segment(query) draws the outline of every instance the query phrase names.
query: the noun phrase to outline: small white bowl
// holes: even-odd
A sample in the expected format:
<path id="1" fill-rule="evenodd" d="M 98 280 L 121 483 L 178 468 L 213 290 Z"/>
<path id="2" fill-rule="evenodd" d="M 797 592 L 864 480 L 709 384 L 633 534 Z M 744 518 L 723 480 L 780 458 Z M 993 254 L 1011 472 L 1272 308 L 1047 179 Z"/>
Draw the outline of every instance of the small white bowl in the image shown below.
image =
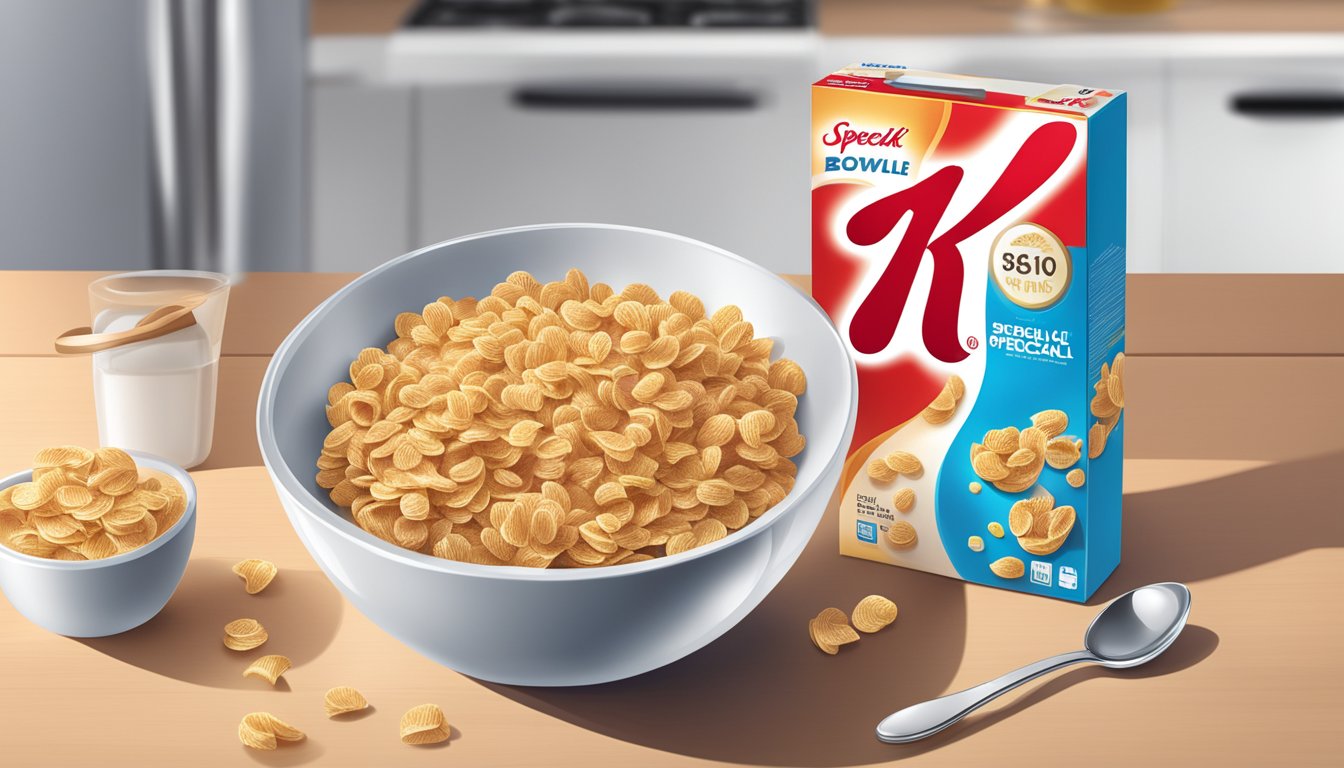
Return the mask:
<path id="1" fill-rule="evenodd" d="M 128 450 L 140 468 L 158 471 L 179 481 L 187 496 L 187 508 L 174 525 L 144 546 L 110 558 L 82 561 L 62 561 L 26 555 L 0 544 L 0 589 L 18 612 L 37 625 L 55 633 L 72 637 L 100 637 L 121 633 L 147 622 L 165 606 L 184 574 L 195 536 L 197 491 L 188 472 L 155 456 Z M 0 489 L 32 480 L 31 469 L 0 480 Z"/>
<path id="2" fill-rule="evenodd" d="M 714 247 L 676 235 L 628 227 L 570 224 L 500 230 L 441 243 L 390 261 L 344 287 L 309 314 L 281 344 L 267 369 L 257 407 L 261 453 L 290 521 L 314 559 L 356 608 L 412 649 L 467 675 L 500 683 L 547 686 L 594 684 L 633 676 L 677 660 L 716 639 L 756 607 L 792 566 L 814 531 L 836 485 L 854 427 L 857 405 L 856 370 L 830 320 L 812 300 L 761 266 Z M 737 303 L 759 333 L 777 339 L 776 354 L 798 361 L 809 379 L 796 416 L 808 445 L 797 458 L 797 485 L 786 498 L 755 521 L 719 541 L 676 555 L 638 563 L 586 569 L 537 569 L 456 562 L 413 552 L 383 541 L 358 527 L 315 483 L 315 462 L 329 428 L 324 411 L 329 386 L 347 377 L 349 362 L 365 347 L 387 345 L 395 312 L 418 308 L 443 296 L 482 296 L 514 270 L 528 270 L 541 280 L 560 280 L 570 266 L 582 269 L 590 279 L 621 287 L 634 281 L 648 284 L 665 296 L 678 289 L 694 292 L 711 308 Z"/>

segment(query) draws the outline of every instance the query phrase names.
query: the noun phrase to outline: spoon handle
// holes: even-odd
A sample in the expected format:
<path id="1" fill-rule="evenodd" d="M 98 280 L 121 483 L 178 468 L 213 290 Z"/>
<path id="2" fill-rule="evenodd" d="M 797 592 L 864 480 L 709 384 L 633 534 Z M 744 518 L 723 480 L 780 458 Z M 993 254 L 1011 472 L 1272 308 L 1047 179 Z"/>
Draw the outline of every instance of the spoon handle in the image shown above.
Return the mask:
<path id="1" fill-rule="evenodd" d="M 1040 676 L 1076 663 L 1098 661 L 1089 651 L 1076 651 L 1055 656 L 1026 666 L 984 683 L 968 689 L 907 707 L 883 719 L 877 727 L 876 734 L 879 740 L 890 743 L 907 743 L 928 737 L 952 725 L 968 714 L 1005 693 Z"/>

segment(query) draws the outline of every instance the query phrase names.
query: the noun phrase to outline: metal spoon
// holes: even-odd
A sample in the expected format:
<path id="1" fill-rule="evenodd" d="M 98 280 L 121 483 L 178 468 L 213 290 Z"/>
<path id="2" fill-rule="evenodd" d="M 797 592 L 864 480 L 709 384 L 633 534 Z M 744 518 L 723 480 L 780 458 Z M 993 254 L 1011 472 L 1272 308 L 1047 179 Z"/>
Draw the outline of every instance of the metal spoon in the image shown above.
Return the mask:
<path id="1" fill-rule="evenodd" d="M 1021 668 L 975 687 L 911 706 L 886 717 L 876 726 L 877 739 L 890 743 L 907 743 L 925 738 L 941 731 L 1002 694 L 1043 675 L 1076 663 L 1089 662 L 1116 669 L 1134 667 L 1152 660 L 1168 648 L 1184 628 L 1190 609 L 1190 591 L 1180 583 L 1158 583 L 1134 590 L 1114 600 L 1095 617 L 1084 635 L 1085 650 L 1062 654 Z"/>

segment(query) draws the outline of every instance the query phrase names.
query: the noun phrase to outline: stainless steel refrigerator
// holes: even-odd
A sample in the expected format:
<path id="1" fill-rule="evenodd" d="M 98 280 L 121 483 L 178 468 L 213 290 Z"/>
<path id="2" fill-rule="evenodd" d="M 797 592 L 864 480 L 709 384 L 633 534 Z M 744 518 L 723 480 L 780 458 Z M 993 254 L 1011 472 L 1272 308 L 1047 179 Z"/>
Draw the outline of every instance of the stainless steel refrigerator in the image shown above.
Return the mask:
<path id="1" fill-rule="evenodd" d="M 306 0 L 0 0 L 0 269 L 105 269 L 190 268 L 232 272 L 252 270 L 300 270 L 306 268 Z"/>

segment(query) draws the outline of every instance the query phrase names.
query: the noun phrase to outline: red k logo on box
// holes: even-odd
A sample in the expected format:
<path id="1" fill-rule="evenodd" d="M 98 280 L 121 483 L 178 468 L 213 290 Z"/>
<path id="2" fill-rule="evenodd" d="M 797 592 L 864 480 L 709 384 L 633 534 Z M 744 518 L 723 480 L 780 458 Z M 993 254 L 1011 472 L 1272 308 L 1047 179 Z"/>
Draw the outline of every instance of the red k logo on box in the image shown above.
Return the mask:
<path id="1" fill-rule="evenodd" d="M 956 363 L 969 356 L 958 336 L 958 318 L 964 281 L 960 244 L 1012 210 L 1048 181 L 1063 164 L 1076 140 L 1076 127 L 1063 121 L 1041 126 L 1027 138 L 990 189 L 967 215 L 935 239 L 934 235 L 965 174 L 961 166 L 948 166 L 915 184 L 863 207 L 846 224 L 846 234 L 852 243 L 862 246 L 874 245 L 885 239 L 908 213 L 912 218 L 881 276 L 861 302 L 850 323 L 849 334 L 854 350 L 871 355 L 880 352 L 888 346 L 902 317 L 919 264 L 927 251 L 932 256 L 934 269 L 923 321 L 923 342 L 931 355 L 946 363 Z"/>

